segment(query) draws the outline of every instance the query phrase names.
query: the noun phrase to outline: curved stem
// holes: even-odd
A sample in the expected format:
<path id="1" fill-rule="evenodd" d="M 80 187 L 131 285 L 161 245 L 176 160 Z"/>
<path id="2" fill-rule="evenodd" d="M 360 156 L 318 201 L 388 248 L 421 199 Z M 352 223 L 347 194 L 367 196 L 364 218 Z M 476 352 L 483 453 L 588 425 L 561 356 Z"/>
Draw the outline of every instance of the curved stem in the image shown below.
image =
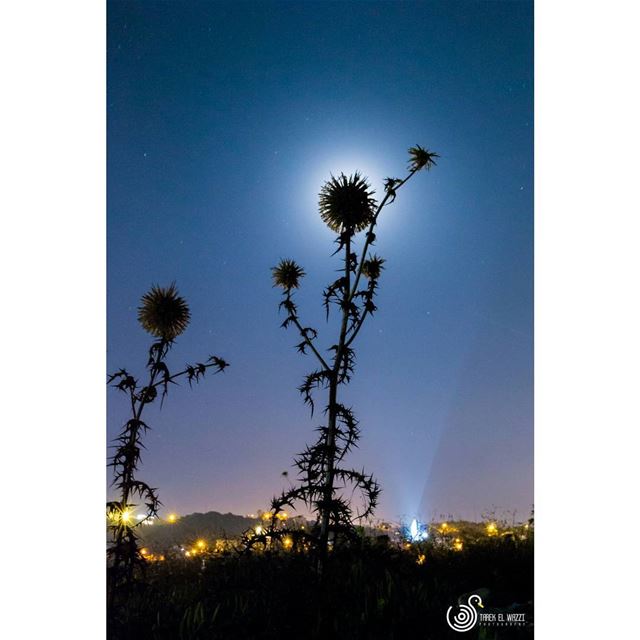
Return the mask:
<path id="1" fill-rule="evenodd" d="M 189 372 L 189 368 L 172 375 L 165 379 L 155 382 L 149 384 L 148 387 L 156 387 L 166 383 L 174 381 L 176 379 L 185 375 Z M 213 367 L 218 366 L 217 363 L 209 363 L 204 365 L 206 369 Z M 219 373 L 220 371 L 214 372 Z"/>
<path id="2" fill-rule="evenodd" d="M 377 208 L 370 225 L 368 231 L 356 274 L 353 289 L 349 294 L 349 301 L 350 303 L 356 292 L 362 272 L 362 266 L 366 258 L 367 251 L 371 243 L 370 239 L 376 224 L 378 216 L 386 204 L 392 192 L 388 190 L 385 196 Z M 416 168 L 411 170 L 409 174 L 399 183 L 394 188 L 394 192 L 396 192 L 420 169 Z"/>
<path id="3" fill-rule="evenodd" d="M 292 318 L 295 325 L 298 329 L 301 336 L 309 347 L 310 347 L 315 355 L 326 371 L 330 371 L 331 367 L 328 365 L 315 346 L 311 340 L 306 334 L 304 329 L 296 316 Z"/>
<path id="4" fill-rule="evenodd" d="M 351 335 L 345 344 L 345 348 L 349 347 L 355 339 L 359 332 L 363 324 L 366 317 L 369 312 L 365 309 L 362 314 L 356 326 Z"/>
<path id="5" fill-rule="evenodd" d="M 156 358 L 151 367 L 150 379 L 147 387 L 155 387 L 158 383 L 154 384 L 158 371 L 158 365 L 162 359 L 166 346 L 167 342 L 163 339 L 157 352 Z M 134 400 L 132 403 L 134 421 L 139 422 L 143 410 L 148 401 L 144 395 L 138 401 L 137 407 Z M 129 485 L 133 476 L 133 469 L 127 469 L 127 481 L 123 488 L 122 501 L 123 507 L 126 507 L 129 497 Z"/>

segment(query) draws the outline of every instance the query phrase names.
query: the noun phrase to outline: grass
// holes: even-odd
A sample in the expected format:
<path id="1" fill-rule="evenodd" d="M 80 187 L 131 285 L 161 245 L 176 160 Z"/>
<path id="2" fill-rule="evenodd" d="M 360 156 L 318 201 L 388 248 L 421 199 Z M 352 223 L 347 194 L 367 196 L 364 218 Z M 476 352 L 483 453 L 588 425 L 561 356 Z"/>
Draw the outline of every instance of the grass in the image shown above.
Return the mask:
<path id="1" fill-rule="evenodd" d="M 364 540 L 361 548 L 331 552 L 321 581 L 315 573 L 311 559 L 305 554 L 286 553 L 211 556 L 203 563 L 202 558 L 168 560 L 150 564 L 145 579 L 128 595 L 124 604 L 112 611 L 109 637 L 115 640 L 148 638 L 155 640 L 268 640 L 278 638 L 389 640 L 411 637 L 432 640 L 461 636 L 447 627 L 445 612 L 463 594 L 484 588 L 486 611 L 498 611 L 517 602 L 527 613 L 527 622 L 532 621 L 533 579 L 533 540 L 484 538 L 467 545 L 460 551 L 429 542 L 402 548 Z M 496 640 L 533 637 L 532 626 L 522 628 L 475 628 L 464 637 Z M 421 565 L 416 561 L 422 553 L 426 557 Z"/>

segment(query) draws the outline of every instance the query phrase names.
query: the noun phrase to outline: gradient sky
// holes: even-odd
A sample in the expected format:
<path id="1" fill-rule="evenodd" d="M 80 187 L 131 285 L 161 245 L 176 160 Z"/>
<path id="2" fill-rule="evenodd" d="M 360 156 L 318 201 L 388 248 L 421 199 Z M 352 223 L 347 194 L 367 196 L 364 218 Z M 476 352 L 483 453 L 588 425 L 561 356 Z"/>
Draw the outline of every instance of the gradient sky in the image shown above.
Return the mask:
<path id="1" fill-rule="evenodd" d="M 311 418 L 296 388 L 315 361 L 295 353 L 296 333 L 280 329 L 279 293 L 271 287 L 270 268 L 282 257 L 294 257 L 308 272 L 299 299 L 304 322 L 319 327 L 322 344 L 330 347 L 337 326 L 325 323 L 320 294 L 339 263 L 330 257 L 332 237 L 317 215 L 317 191 L 330 172 L 363 170 L 380 193 L 384 176 L 404 175 L 408 147 L 418 143 L 442 154 L 437 168 L 414 176 L 380 220 L 377 251 L 387 259 L 376 314 L 358 335 L 356 376 L 343 397 L 361 419 L 362 441 L 351 462 L 374 473 L 384 487 L 378 516 L 391 519 L 447 516 L 475 518 L 492 509 L 517 509 L 519 519 L 527 516 L 533 501 L 533 13 L 531 2 L 135 2 L 108 2 L 108 370 L 124 367 L 142 375 L 149 339 L 135 319 L 139 299 L 152 283 L 176 283 L 191 307 L 193 321 L 168 358 L 175 368 L 215 353 L 232 362 L 229 370 L 194 387 L 173 387 L 164 407 L 145 410 L 150 426 L 140 476 L 158 489 L 166 510 L 255 512 L 280 490 L 293 456 L 312 440 L 320 415 Z M 108 390 L 108 438 L 112 438 L 128 415 L 125 397 Z"/>

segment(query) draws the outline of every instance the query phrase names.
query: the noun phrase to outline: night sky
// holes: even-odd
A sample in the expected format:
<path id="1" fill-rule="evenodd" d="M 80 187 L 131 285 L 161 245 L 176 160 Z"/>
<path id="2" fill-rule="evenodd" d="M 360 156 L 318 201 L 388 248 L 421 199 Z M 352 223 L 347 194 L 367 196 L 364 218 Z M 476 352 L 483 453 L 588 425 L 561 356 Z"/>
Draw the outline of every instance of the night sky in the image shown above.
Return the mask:
<path id="1" fill-rule="evenodd" d="M 533 12 L 530 2 L 108 2 L 108 370 L 124 367 L 142 375 L 150 338 L 137 323 L 138 300 L 151 284 L 175 282 L 192 310 L 192 323 L 168 357 L 174 369 L 216 353 L 232 364 L 223 375 L 207 377 L 200 385 L 173 387 L 161 411 L 156 405 L 144 410 L 150 426 L 140 477 L 158 488 L 165 510 L 248 513 L 267 508 L 295 454 L 311 441 L 322 414 L 311 417 L 296 388 L 315 362 L 296 353 L 297 333 L 280 329 L 279 294 L 271 285 L 270 269 L 282 257 L 295 258 L 308 272 L 298 297 L 304 323 L 318 327 L 322 346 L 332 345 L 337 324 L 326 324 L 320 296 L 323 286 L 335 278 L 332 236 L 317 214 L 317 192 L 330 172 L 362 170 L 380 194 L 383 177 L 405 175 L 408 147 L 418 143 L 441 154 L 437 168 L 416 174 L 381 217 L 376 251 L 387 259 L 377 303 L 379 310 L 358 336 L 356 376 L 342 397 L 361 420 L 362 444 L 350 460 L 377 476 L 383 489 L 378 515 L 383 518 L 452 516 L 475 518 L 492 509 L 517 509 L 519 519 L 527 516 L 533 501 Z M 108 389 L 108 436 L 110 440 L 128 417 L 126 397 Z"/>

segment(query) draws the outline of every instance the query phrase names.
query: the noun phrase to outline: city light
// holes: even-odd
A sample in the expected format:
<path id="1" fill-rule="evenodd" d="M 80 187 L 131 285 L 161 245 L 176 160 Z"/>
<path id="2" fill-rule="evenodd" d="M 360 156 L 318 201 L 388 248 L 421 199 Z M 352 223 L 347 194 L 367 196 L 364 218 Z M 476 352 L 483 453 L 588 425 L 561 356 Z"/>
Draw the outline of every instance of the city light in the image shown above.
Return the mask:
<path id="1" fill-rule="evenodd" d="M 428 536 L 427 528 L 423 524 L 419 523 L 415 517 L 411 523 L 409 527 L 409 537 L 413 542 L 417 542 L 426 540 Z"/>
<path id="2" fill-rule="evenodd" d="M 174 513 L 168 514 L 167 521 L 172 524 L 176 522 L 177 520 L 177 515 Z"/>
<path id="3" fill-rule="evenodd" d="M 471 534 L 466 525 L 462 526 L 457 522 L 433 522 L 428 525 L 415 518 L 408 524 L 397 524 L 391 541 L 385 536 L 386 544 L 393 544 L 409 553 L 418 566 L 426 564 L 426 548 L 421 543 L 430 540 L 429 531 L 436 532 L 431 545 L 456 552 L 468 551 L 467 543 L 472 545 L 469 549 L 473 549 L 478 533 L 500 540 L 500 536 L 516 540 L 527 540 L 525 524 L 521 524 L 513 531 L 501 527 L 498 521 L 487 521 L 475 524 Z M 272 534 L 272 521 L 281 521 L 292 518 L 291 514 L 270 512 L 269 514 L 259 514 L 260 520 L 249 531 L 249 536 L 257 536 L 256 540 L 265 542 L 265 548 L 278 549 L 282 552 L 305 551 L 309 546 L 303 541 L 297 540 L 295 535 L 285 529 Z M 190 541 L 188 546 L 176 546 L 186 558 L 200 558 L 222 554 L 233 548 L 233 544 L 224 539 L 212 538 L 213 539 L 199 538 Z M 132 523 L 128 526 L 134 527 L 145 522 L 131 507 L 123 510 L 112 510 L 107 513 L 110 520 L 120 523 Z M 138 553 L 140 558 L 149 563 L 164 561 L 165 557 L 160 555 L 150 548 L 140 547 Z M 264 515 L 269 515 L 273 519 L 268 524 L 264 524 Z M 298 525 L 301 532 L 304 525 Z M 167 561 L 171 560 L 171 556 L 166 556 Z M 171 519 L 166 516 L 165 523 Z M 528 529 L 533 530 L 530 523 Z M 387 527 L 391 530 L 392 524 Z"/>

